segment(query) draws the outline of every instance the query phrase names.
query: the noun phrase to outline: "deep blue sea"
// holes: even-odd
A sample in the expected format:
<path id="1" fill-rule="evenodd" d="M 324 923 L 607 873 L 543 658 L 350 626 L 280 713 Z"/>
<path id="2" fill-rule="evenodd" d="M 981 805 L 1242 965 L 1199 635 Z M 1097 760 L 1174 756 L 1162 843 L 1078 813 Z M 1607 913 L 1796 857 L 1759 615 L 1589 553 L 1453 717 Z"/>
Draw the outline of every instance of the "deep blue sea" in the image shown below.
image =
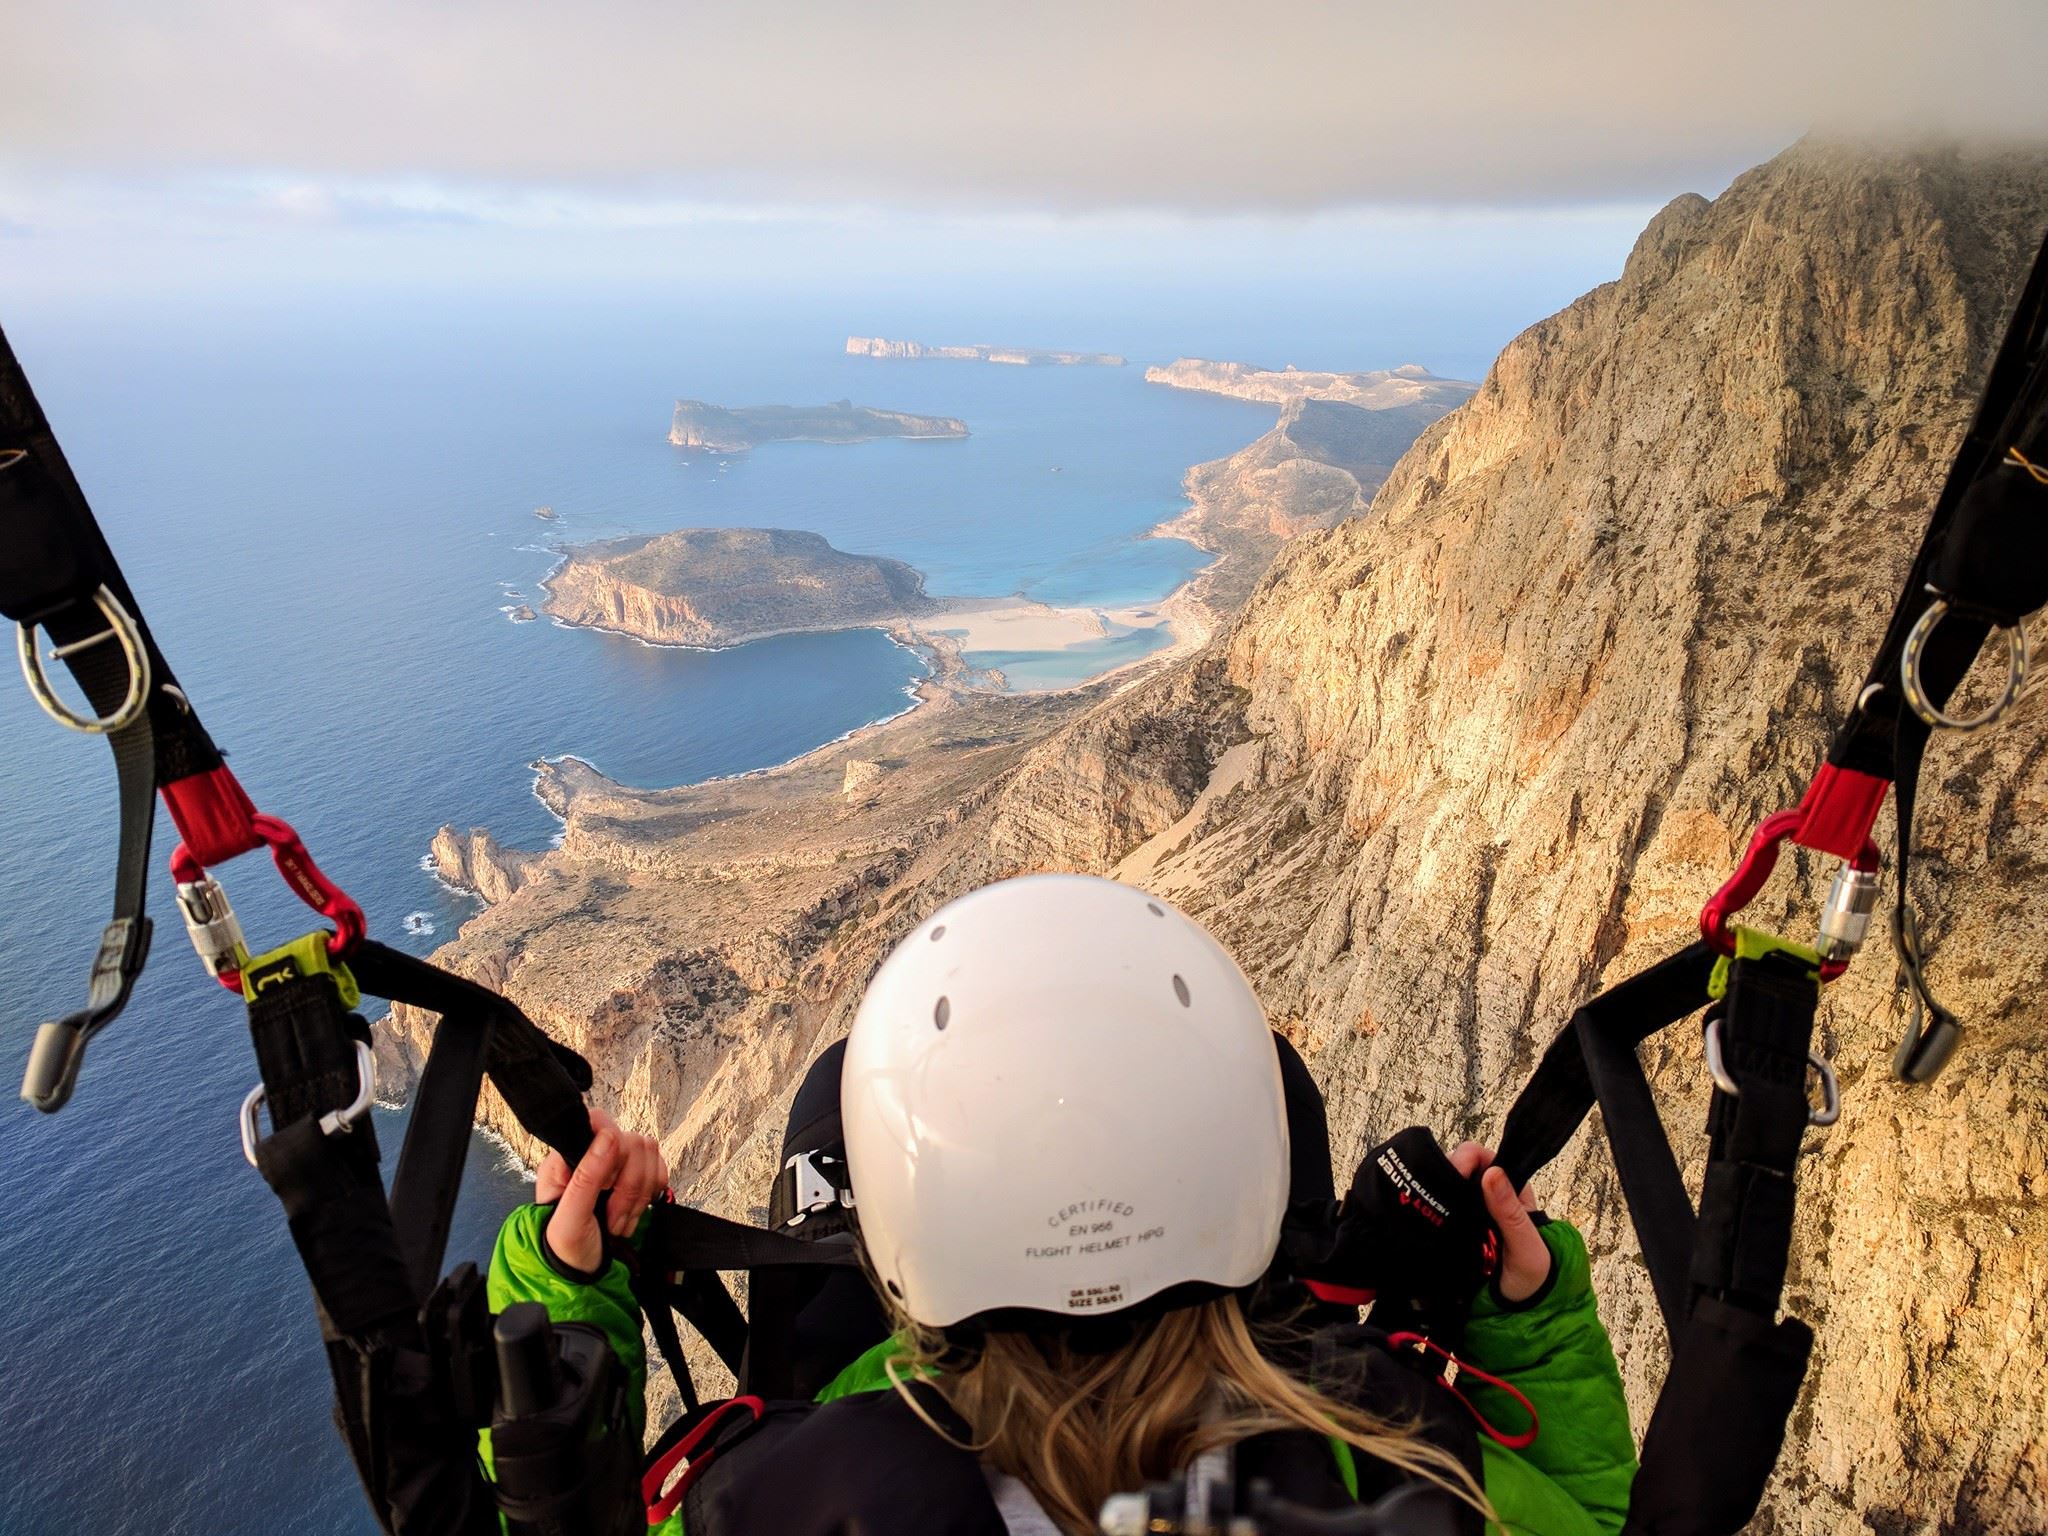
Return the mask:
<path id="1" fill-rule="evenodd" d="M 1141 369 L 1035 369 L 845 358 L 840 347 L 864 316 L 489 306 L 404 313 L 282 308 L 220 317 L 183 309 L 2 317 L 163 647 L 257 804 L 294 822 L 326 869 L 360 899 L 378 936 L 425 953 L 473 909 L 418 867 L 439 824 L 487 825 L 513 845 L 542 847 L 558 829 L 530 792 L 533 759 L 569 752 L 634 785 L 670 784 L 769 766 L 906 706 L 920 663 L 875 631 L 799 636 L 707 654 L 506 619 L 553 563 L 546 541 L 709 524 L 790 526 L 921 567 L 934 591 L 1114 605 L 1163 597 L 1200 561 L 1186 545 L 1138 537 L 1177 507 L 1184 468 L 1243 446 L 1271 423 L 1272 410 L 1145 386 Z M 274 1200 L 238 1154 L 233 1117 L 254 1070 L 238 1007 L 197 969 L 162 874 L 172 829 L 158 817 L 155 956 L 127 1013 L 95 1043 L 73 1105 L 53 1118 L 1 1099 L 0 1532 L 353 1533 L 374 1530 L 335 1432 L 311 1305 Z M 14 683 L 0 679 L 0 1070 L 13 1082 L 38 1020 L 76 1007 L 111 889 L 114 789 L 106 747 L 52 726 Z M 772 446 L 719 462 L 665 444 L 671 403 L 680 394 L 734 404 L 838 400 L 965 418 L 966 441 Z M 449 1260 L 479 1259 L 523 1182 L 479 1137 Z M 281 941 L 311 924 L 255 855 L 221 871 L 254 944 Z M 958 316 L 911 331 L 922 339 L 1127 347 L 1119 334 L 1069 334 L 1043 315 L 996 317 L 966 329 Z M 400 1117 L 379 1115 L 389 1168 Z"/>

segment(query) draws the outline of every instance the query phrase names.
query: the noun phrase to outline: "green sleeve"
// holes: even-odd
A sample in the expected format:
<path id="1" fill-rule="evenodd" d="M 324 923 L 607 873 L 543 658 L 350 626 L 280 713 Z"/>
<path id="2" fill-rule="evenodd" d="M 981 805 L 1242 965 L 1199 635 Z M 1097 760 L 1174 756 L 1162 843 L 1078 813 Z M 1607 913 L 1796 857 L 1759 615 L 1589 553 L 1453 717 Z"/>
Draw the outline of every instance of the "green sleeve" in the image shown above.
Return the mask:
<path id="1" fill-rule="evenodd" d="M 1547 1291 L 1531 1304 L 1509 1309 L 1484 1293 L 1476 1302 L 1460 1355 L 1467 1364 L 1509 1380 L 1535 1406 L 1540 1428 L 1535 1441 L 1517 1454 L 1482 1438 L 1487 1491 L 1507 1527 L 1535 1533 L 1617 1533 L 1624 1522 L 1637 1461 L 1627 1403 L 1610 1341 L 1597 1315 L 1584 1239 L 1568 1223 L 1553 1220 L 1540 1230 L 1553 1255 L 1554 1269 Z M 1503 1390 L 1462 1371 L 1456 1385 L 1486 1421 L 1509 1433 L 1526 1426 L 1527 1412 Z"/>
<path id="2" fill-rule="evenodd" d="M 491 1259 L 487 1285 L 488 1304 L 494 1313 L 523 1300 L 543 1303 L 553 1321 L 586 1323 L 599 1328 L 629 1375 L 628 1409 L 637 1444 L 644 1436 L 645 1352 L 639 1311 L 625 1263 L 610 1258 L 593 1281 L 576 1281 L 555 1267 L 543 1243 L 543 1231 L 554 1206 L 526 1205 L 515 1209 L 501 1227 Z"/>

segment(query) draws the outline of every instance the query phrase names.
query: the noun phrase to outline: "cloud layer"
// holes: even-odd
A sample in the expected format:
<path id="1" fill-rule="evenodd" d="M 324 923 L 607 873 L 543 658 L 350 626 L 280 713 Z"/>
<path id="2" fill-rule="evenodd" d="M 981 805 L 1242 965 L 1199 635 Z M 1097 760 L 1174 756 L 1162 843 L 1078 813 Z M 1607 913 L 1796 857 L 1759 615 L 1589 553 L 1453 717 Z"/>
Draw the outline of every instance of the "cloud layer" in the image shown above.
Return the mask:
<path id="1" fill-rule="evenodd" d="M 740 201 L 1293 210 L 1372 202 L 1547 202 L 1651 196 L 1741 167 L 1808 130 L 2048 139 L 2048 7 L 2037 0 L 1688 0 L 1683 5 L 1480 0 L 1451 4 L 1072 3 L 796 5 L 593 0 L 578 4 L 300 0 L 30 0 L 9 18 L 9 89 L 0 96 L 0 164 L 28 174 L 243 172 L 580 186 Z"/>

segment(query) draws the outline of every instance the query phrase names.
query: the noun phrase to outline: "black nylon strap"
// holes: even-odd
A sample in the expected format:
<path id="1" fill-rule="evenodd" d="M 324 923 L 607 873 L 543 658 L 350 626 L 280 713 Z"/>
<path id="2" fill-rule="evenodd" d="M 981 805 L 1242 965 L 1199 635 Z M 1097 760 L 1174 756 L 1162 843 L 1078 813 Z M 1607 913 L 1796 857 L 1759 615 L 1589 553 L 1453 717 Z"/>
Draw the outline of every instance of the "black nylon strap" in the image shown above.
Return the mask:
<path id="1" fill-rule="evenodd" d="M 424 1298 L 438 1283 L 494 1030 L 493 1013 L 461 1011 L 443 1014 L 413 1097 L 410 1122 L 400 1152 L 390 1195 L 393 1222 L 413 1280 L 415 1294 Z"/>
<path id="2" fill-rule="evenodd" d="M 293 1239 L 322 1309 L 336 1332 L 351 1338 L 373 1337 L 391 1329 L 405 1330 L 420 1304 L 401 1254 L 378 1170 L 379 1156 L 374 1129 L 366 1115 L 343 1132 L 323 1132 L 319 1118 L 352 1102 L 359 1087 L 355 1045 L 363 1026 L 343 1008 L 333 977 L 317 973 L 271 984 L 249 1004 L 249 1019 L 274 1131 L 257 1143 L 258 1167 L 284 1206 Z"/>
<path id="3" fill-rule="evenodd" d="M 752 1270 L 773 1267 L 858 1267 L 858 1256 L 851 1247 L 837 1244 L 809 1242 L 730 1220 L 684 1206 L 670 1204 L 651 1207 L 651 1224 L 642 1242 L 643 1262 L 670 1272 Z"/>
<path id="4" fill-rule="evenodd" d="M 551 1039 L 510 1001 L 486 987 L 377 942 L 366 939 L 349 957 L 350 968 L 366 991 L 449 1017 L 487 1016 L 493 1021 L 486 1056 L 488 1074 L 522 1127 L 574 1163 L 588 1147 L 592 1136 L 582 1095 L 592 1083 L 589 1065 L 576 1053 Z"/>
<path id="5" fill-rule="evenodd" d="M 1705 1005 L 1707 983 L 1717 956 L 1705 943 L 1695 943 L 1606 990 L 1583 1005 L 1554 1040 L 1506 1115 L 1495 1159 L 1519 1187 L 1559 1154 L 1597 1101 L 1581 1042 L 1587 1031 L 1631 1047 Z"/>
<path id="6" fill-rule="evenodd" d="M 1736 1097 L 1716 1089 L 1709 1111 L 1710 1150 L 1703 1187 L 1691 1279 L 1694 1294 L 1716 1297 L 1767 1318 L 1775 1314 L 1784 1280 L 1792 1234 L 1795 1168 L 1810 1114 L 1805 1081 L 1820 982 L 1804 962 L 1781 952 L 1732 963 L 1725 1015 L 1720 1022 L 1723 1063 L 1741 1091 Z"/>
<path id="7" fill-rule="evenodd" d="M 1960 509 L 1974 482 L 1998 466 L 2008 448 L 2030 431 L 2023 414 L 2041 409 L 2043 348 L 2048 341 L 2048 240 L 2044 240 L 1989 374 L 1979 407 L 1961 444 L 1854 708 L 1831 742 L 1828 762 L 1874 776 L 1889 777 L 1897 754 L 1894 738 L 1903 721 L 1912 719 L 1899 686 L 1900 660 L 1907 637 L 1934 598 L 1928 590 L 1939 562 L 1951 566 L 1972 557 L 1954 550 L 1943 559 Z M 1983 619 L 1954 613 L 1931 636 L 1921 669 L 1922 689 L 1937 707 L 1945 705 L 1974 659 L 1989 629 Z"/>

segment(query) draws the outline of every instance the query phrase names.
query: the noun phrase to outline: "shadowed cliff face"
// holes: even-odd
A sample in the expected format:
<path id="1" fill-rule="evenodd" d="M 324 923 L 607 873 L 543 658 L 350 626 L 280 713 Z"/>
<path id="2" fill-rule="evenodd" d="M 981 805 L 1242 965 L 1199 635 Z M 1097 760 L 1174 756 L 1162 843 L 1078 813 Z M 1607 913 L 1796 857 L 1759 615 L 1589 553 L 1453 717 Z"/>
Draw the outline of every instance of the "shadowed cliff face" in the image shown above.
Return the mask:
<path id="1" fill-rule="evenodd" d="M 1804 146 L 1742 179 L 1716 203 L 1681 198 L 1651 223 L 1621 276 L 1515 340 L 1471 403 L 1426 430 L 1367 509 L 1289 544 L 1236 623 L 1198 656 L 1117 694 L 929 710 L 775 774 L 658 795 L 567 785 L 565 846 L 443 953 L 597 1056 L 602 1096 L 665 1137 L 682 1192 L 739 1215 L 763 1203 L 780 1116 L 807 1060 L 840 1032 L 886 947 L 950 895 L 1023 868 L 1118 870 L 1185 905 L 1228 943 L 1329 1091 L 1339 1167 L 1401 1124 L 1490 1137 L 1538 1052 L 1584 996 L 1680 946 L 1758 819 L 1797 797 L 1875 644 L 2048 213 L 2048 157 L 1868 157 Z M 1996 734 L 1935 743 L 1925 777 L 1915 887 L 1936 946 L 1933 982 L 1970 1028 L 1942 1082 L 1903 1090 L 1885 1069 L 1901 1018 L 1881 942 L 1824 999 L 1821 1041 L 1843 1076 L 1842 1122 L 1809 1138 L 1788 1306 L 1817 1325 L 1817 1360 L 1759 1528 L 1785 1532 L 2048 1529 L 2048 1007 L 2048 941 L 2034 912 L 2048 876 L 2048 713 L 2037 698 Z M 1664 1365 L 1660 1328 L 1602 1143 L 1583 1134 L 1538 1185 L 1547 1208 L 1582 1225 L 1636 1410 L 1646 1416 Z M 1644 1051 L 1689 1166 L 1699 1166 L 1706 1075 L 1684 1028 Z M 1750 910 L 1755 923 L 1806 937 L 1828 870 L 1796 858 Z M 1246 516 L 1298 518 L 1286 480 L 1236 482 Z M 884 767 L 849 793 L 848 757 Z"/>

